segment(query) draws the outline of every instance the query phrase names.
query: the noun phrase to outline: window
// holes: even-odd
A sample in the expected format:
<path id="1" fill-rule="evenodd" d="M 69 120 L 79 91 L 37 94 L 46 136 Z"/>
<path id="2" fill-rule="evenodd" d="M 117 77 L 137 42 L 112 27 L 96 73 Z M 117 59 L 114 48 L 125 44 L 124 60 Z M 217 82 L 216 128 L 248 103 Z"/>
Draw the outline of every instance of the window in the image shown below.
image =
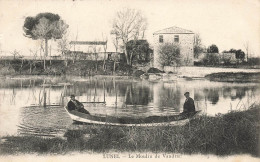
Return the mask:
<path id="1" fill-rule="evenodd" d="M 174 38 L 174 42 L 178 43 L 179 41 L 179 35 L 175 35 Z"/>
<path id="2" fill-rule="evenodd" d="M 163 35 L 159 35 L 159 43 L 163 43 Z"/>

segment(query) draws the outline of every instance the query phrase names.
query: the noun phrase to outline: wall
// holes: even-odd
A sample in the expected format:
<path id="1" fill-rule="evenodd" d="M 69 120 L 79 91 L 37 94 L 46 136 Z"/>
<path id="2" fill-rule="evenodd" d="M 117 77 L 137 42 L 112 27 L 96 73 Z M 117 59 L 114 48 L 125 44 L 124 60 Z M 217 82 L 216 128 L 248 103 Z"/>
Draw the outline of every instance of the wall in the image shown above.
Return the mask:
<path id="1" fill-rule="evenodd" d="M 174 43 L 174 37 L 175 35 L 179 35 L 179 40 L 181 59 L 182 57 L 181 64 L 182 65 L 186 65 L 190 66 L 194 65 L 194 53 L 193 48 L 194 38 L 194 34 L 157 34 L 153 36 L 154 48 L 154 67 L 161 69 L 163 69 L 158 62 L 159 55 L 158 54 L 158 46 L 166 42 L 173 43 Z M 159 43 L 159 35 L 163 35 L 163 43 Z"/>

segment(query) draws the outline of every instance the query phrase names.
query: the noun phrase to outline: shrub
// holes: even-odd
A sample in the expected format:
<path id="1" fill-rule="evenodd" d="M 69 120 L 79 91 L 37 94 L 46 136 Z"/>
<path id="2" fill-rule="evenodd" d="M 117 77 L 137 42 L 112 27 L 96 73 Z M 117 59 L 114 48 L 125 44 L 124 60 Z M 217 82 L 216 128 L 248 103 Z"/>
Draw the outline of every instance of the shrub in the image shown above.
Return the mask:
<path id="1" fill-rule="evenodd" d="M 141 70 L 138 70 L 134 72 L 133 75 L 135 77 L 139 77 L 143 74 L 145 73 L 145 72 Z"/>
<path id="2" fill-rule="evenodd" d="M 217 65 L 221 62 L 220 61 L 219 57 L 217 53 L 207 53 L 203 59 L 204 60 L 202 60 L 204 65 L 214 65 L 212 66 Z"/>
<path id="3" fill-rule="evenodd" d="M 159 56 L 158 61 L 158 63 L 162 66 L 166 66 L 179 65 L 181 62 L 180 52 L 180 48 L 178 44 L 170 43 L 165 43 L 161 45 L 160 44 L 158 51 Z"/>
<path id="4" fill-rule="evenodd" d="M 164 73 L 164 72 L 156 68 L 152 68 L 148 69 L 147 73 Z"/>

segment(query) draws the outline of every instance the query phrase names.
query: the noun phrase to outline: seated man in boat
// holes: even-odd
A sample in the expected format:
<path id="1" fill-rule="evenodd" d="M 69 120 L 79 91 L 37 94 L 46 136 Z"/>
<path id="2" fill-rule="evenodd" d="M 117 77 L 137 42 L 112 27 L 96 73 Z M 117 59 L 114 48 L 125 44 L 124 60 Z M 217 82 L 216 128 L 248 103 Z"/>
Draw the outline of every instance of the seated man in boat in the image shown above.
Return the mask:
<path id="1" fill-rule="evenodd" d="M 70 98 L 71 96 L 71 100 L 69 101 L 67 106 L 69 111 L 76 110 L 82 113 L 89 114 L 90 114 L 85 108 L 84 110 L 84 105 L 77 100 L 75 99 L 75 95 L 71 95 Z"/>
<path id="2" fill-rule="evenodd" d="M 194 113 L 195 111 L 195 106 L 194 101 L 190 96 L 189 92 L 186 92 L 184 95 L 186 98 L 185 102 L 183 106 L 183 112 L 181 112 L 185 114 L 188 113 Z"/>

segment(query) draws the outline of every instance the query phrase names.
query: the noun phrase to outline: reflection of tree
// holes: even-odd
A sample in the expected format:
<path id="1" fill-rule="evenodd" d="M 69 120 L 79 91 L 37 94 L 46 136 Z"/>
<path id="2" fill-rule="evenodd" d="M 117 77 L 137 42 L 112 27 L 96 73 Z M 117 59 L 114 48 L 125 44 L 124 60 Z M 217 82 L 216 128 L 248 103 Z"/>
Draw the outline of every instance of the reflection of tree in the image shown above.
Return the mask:
<path id="1" fill-rule="evenodd" d="M 219 100 L 219 96 L 218 89 L 205 89 L 203 90 L 208 99 L 212 104 L 216 104 Z"/>
<path id="2" fill-rule="evenodd" d="M 196 101 L 200 101 L 206 98 L 203 97 L 205 96 L 199 93 L 200 92 L 196 93 L 195 91 L 194 96 L 194 100 Z"/>
<path id="3" fill-rule="evenodd" d="M 243 99 L 241 98 L 245 97 L 246 93 L 247 90 L 248 92 L 248 88 L 246 87 L 237 87 L 235 88 L 236 90 L 236 98 Z"/>
<path id="4" fill-rule="evenodd" d="M 223 96 L 225 99 L 230 97 L 231 95 L 231 88 L 229 87 L 223 87 Z"/>
<path id="5" fill-rule="evenodd" d="M 160 109 L 164 109 L 164 107 L 172 107 L 177 110 L 179 110 L 181 103 L 180 104 L 181 97 L 181 93 L 179 89 L 178 88 L 176 89 L 171 89 L 163 87 L 158 93 L 159 93 L 160 100 L 159 101 L 159 105 L 158 105 Z"/>
<path id="6" fill-rule="evenodd" d="M 15 105 L 16 91 L 14 87 L 12 92 L 10 104 L 11 104 Z"/>
<path id="7" fill-rule="evenodd" d="M 128 87 L 127 85 L 126 98 L 126 104 L 137 105 L 148 105 L 148 103 L 152 100 L 149 98 L 150 90 L 148 87 L 142 87 L 130 85 Z"/>

